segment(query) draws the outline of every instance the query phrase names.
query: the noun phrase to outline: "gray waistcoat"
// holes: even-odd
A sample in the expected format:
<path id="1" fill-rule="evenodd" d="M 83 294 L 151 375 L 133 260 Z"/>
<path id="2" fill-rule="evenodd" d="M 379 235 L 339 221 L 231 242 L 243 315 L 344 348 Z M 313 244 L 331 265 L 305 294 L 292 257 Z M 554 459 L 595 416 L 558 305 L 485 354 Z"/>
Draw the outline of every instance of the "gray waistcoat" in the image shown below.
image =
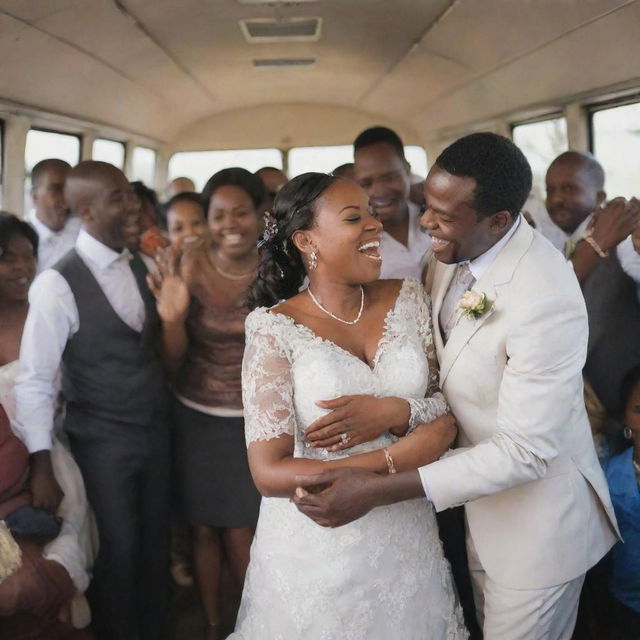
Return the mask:
<path id="1" fill-rule="evenodd" d="M 610 414 L 616 415 L 621 410 L 620 395 L 620 386 L 625 373 L 633 366 L 640 363 L 640 305 L 638 301 L 636 283 L 622 270 L 614 249 L 608 258 L 602 260 L 586 280 L 582 287 L 588 312 L 589 330 L 588 355 L 585 370 L 585 375 Z"/>
<path id="2" fill-rule="evenodd" d="M 145 282 L 147 270 L 140 257 L 136 254 L 130 264 L 144 302 L 146 318 L 142 333 L 137 332 L 122 321 L 113 309 L 95 278 L 74 249 L 53 267 L 66 279 L 74 296 L 79 315 L 79 330 L 68 341 L 62 357 L 62 390 L 69 407 L 106 420 L 144 425 L 149 423 L 154 413 L 165 400 L 164 374 L 159 351 L 159 338 L 160 324 L 153 297 Z"/>

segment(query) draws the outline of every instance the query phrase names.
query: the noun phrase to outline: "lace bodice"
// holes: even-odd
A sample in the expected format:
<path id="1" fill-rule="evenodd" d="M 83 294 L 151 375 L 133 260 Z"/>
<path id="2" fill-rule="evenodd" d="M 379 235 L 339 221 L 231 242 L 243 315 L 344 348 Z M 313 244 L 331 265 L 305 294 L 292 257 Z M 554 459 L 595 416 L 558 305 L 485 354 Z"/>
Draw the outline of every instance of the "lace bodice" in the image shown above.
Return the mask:
<path id="1" fill-rule="evenodd" d="M 386 317 L 383 335 L 380 341 L 371 367 L 351 353 L 332 342 L 318 336 L 308 327 L 295 323 L 290 317 L 262 308 L 255 309 L 246 319 L 246 345 L 243 363 L 243 398 L 247 442 L 271 439 L 286 433 L 294 437 L 294 456 L 299 457 L 336 457 L 355 454 L 385 446 L 395 439 L 391 434 L 385 433 L 372 442 L 353 447 L 347 452 L 330 453 L 325 450 L 305 448 L 302 437 L 307 426 L 327 412 L 316 406 L 315 402 L 345 395 L 361 394 L 405 397 L 411 406 L 412 425 L 432 420 L 446 410 L 446 404 L 437 386 L 438 374 L 432 337 L 429 302 L 421 284 L 416 280 L 404 280 L 395 304 Z"/>

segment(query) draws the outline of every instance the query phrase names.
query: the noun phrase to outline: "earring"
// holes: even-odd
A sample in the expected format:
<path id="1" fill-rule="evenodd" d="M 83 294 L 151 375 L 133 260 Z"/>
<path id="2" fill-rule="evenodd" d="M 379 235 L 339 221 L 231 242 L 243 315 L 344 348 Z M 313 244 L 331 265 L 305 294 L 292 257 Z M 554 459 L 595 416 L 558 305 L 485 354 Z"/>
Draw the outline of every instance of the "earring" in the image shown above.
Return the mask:
<path id="1" fill-rule="evenodd" d="M 315 270 L 317 267 L 317 253 L 314 249 L 309 255 L 309 261 L 308 266 L 310 270 Z"/>
<path id="2" fill-rule="evenodd" d="M 623 430 L 623 434 L 625 438 L 626 439 L 630 440 L 633 439 L 633 434 L 631 428 L 627 427 L 626 426 Z"/>

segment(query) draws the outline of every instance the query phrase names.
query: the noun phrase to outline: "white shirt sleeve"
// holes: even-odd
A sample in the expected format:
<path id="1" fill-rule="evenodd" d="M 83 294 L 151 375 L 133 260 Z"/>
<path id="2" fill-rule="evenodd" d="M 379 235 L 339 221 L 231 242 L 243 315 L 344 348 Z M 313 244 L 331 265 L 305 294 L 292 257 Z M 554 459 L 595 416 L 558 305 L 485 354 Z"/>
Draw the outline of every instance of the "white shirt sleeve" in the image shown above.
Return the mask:
<path id="1" fill-rule="evenodd" d="M 636 283 L 640 283 L 640 255 L 635 249 L 633 245 L 631 236 L 628 236 L 623 242 L 618 245 L 617 249 L 617 256 L 622 268 Z"/>
<path id="2" fill-rule="evenodd" d="M 78 312 L 74 297 L 66 280 L 57 271 L 48 269 L 42 272 L 33 283 L 29 292 L 30 307 L 24 329 L 20 351 L 20 366 L 15 388 L 17 411 L 16 429 L 30 453 L 51 448 L 54 413 L 56 397 L 56 381 L 63 352 L 69 338 L 78 330 L 79 324 Z"/>

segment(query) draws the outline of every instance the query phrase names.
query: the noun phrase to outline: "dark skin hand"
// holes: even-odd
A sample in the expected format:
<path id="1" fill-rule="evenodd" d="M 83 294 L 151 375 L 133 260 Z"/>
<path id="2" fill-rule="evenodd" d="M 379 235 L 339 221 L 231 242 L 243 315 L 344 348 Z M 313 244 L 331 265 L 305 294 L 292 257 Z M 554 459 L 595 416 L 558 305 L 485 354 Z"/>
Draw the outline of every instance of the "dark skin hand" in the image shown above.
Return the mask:
<path id="1" fill-rule="evenodd" d="M 309 476 L 297 476 L 299 486 L 292 500 L 299 510 L 318 524 L 325 527 L 339 527 L 360 518 L 376 507 L 415 498 L 424 497 L 424 491 L 419 474 L 416 470 L 384 476 L 360 469 L 345 468 L 330 470 L 321 474 Z"/>
<path id="2" fill-rule="evenodd" d="M 313 448 L 327 448 L 331 451 L 342 450 L 374 439 L 384 432 L 389 431 L 399 437 L 406 432 L 410 415 L 410 407 L 404 399 L 391 397 L 381 398 L 365 395 L 351 395 L 316 403 L 318 406 L 332 411 L 312 423 L 305 432 L 305 436 Z M 344 432 L 348 438 L 347 442 L 342 443 L 341 436 Z"/>
<path id="3" fill-rule="evenodd" d="M 52 513 L 56 512 L 64 496 L 64 494 L 57 481 L 54 475 L 51 462 L 50 450 L 43 450 L 31 454 L 30 461 L 31 467 L 30 484 L 30 488 L 32 496 L 32 507 L 44 509 Z"/>

